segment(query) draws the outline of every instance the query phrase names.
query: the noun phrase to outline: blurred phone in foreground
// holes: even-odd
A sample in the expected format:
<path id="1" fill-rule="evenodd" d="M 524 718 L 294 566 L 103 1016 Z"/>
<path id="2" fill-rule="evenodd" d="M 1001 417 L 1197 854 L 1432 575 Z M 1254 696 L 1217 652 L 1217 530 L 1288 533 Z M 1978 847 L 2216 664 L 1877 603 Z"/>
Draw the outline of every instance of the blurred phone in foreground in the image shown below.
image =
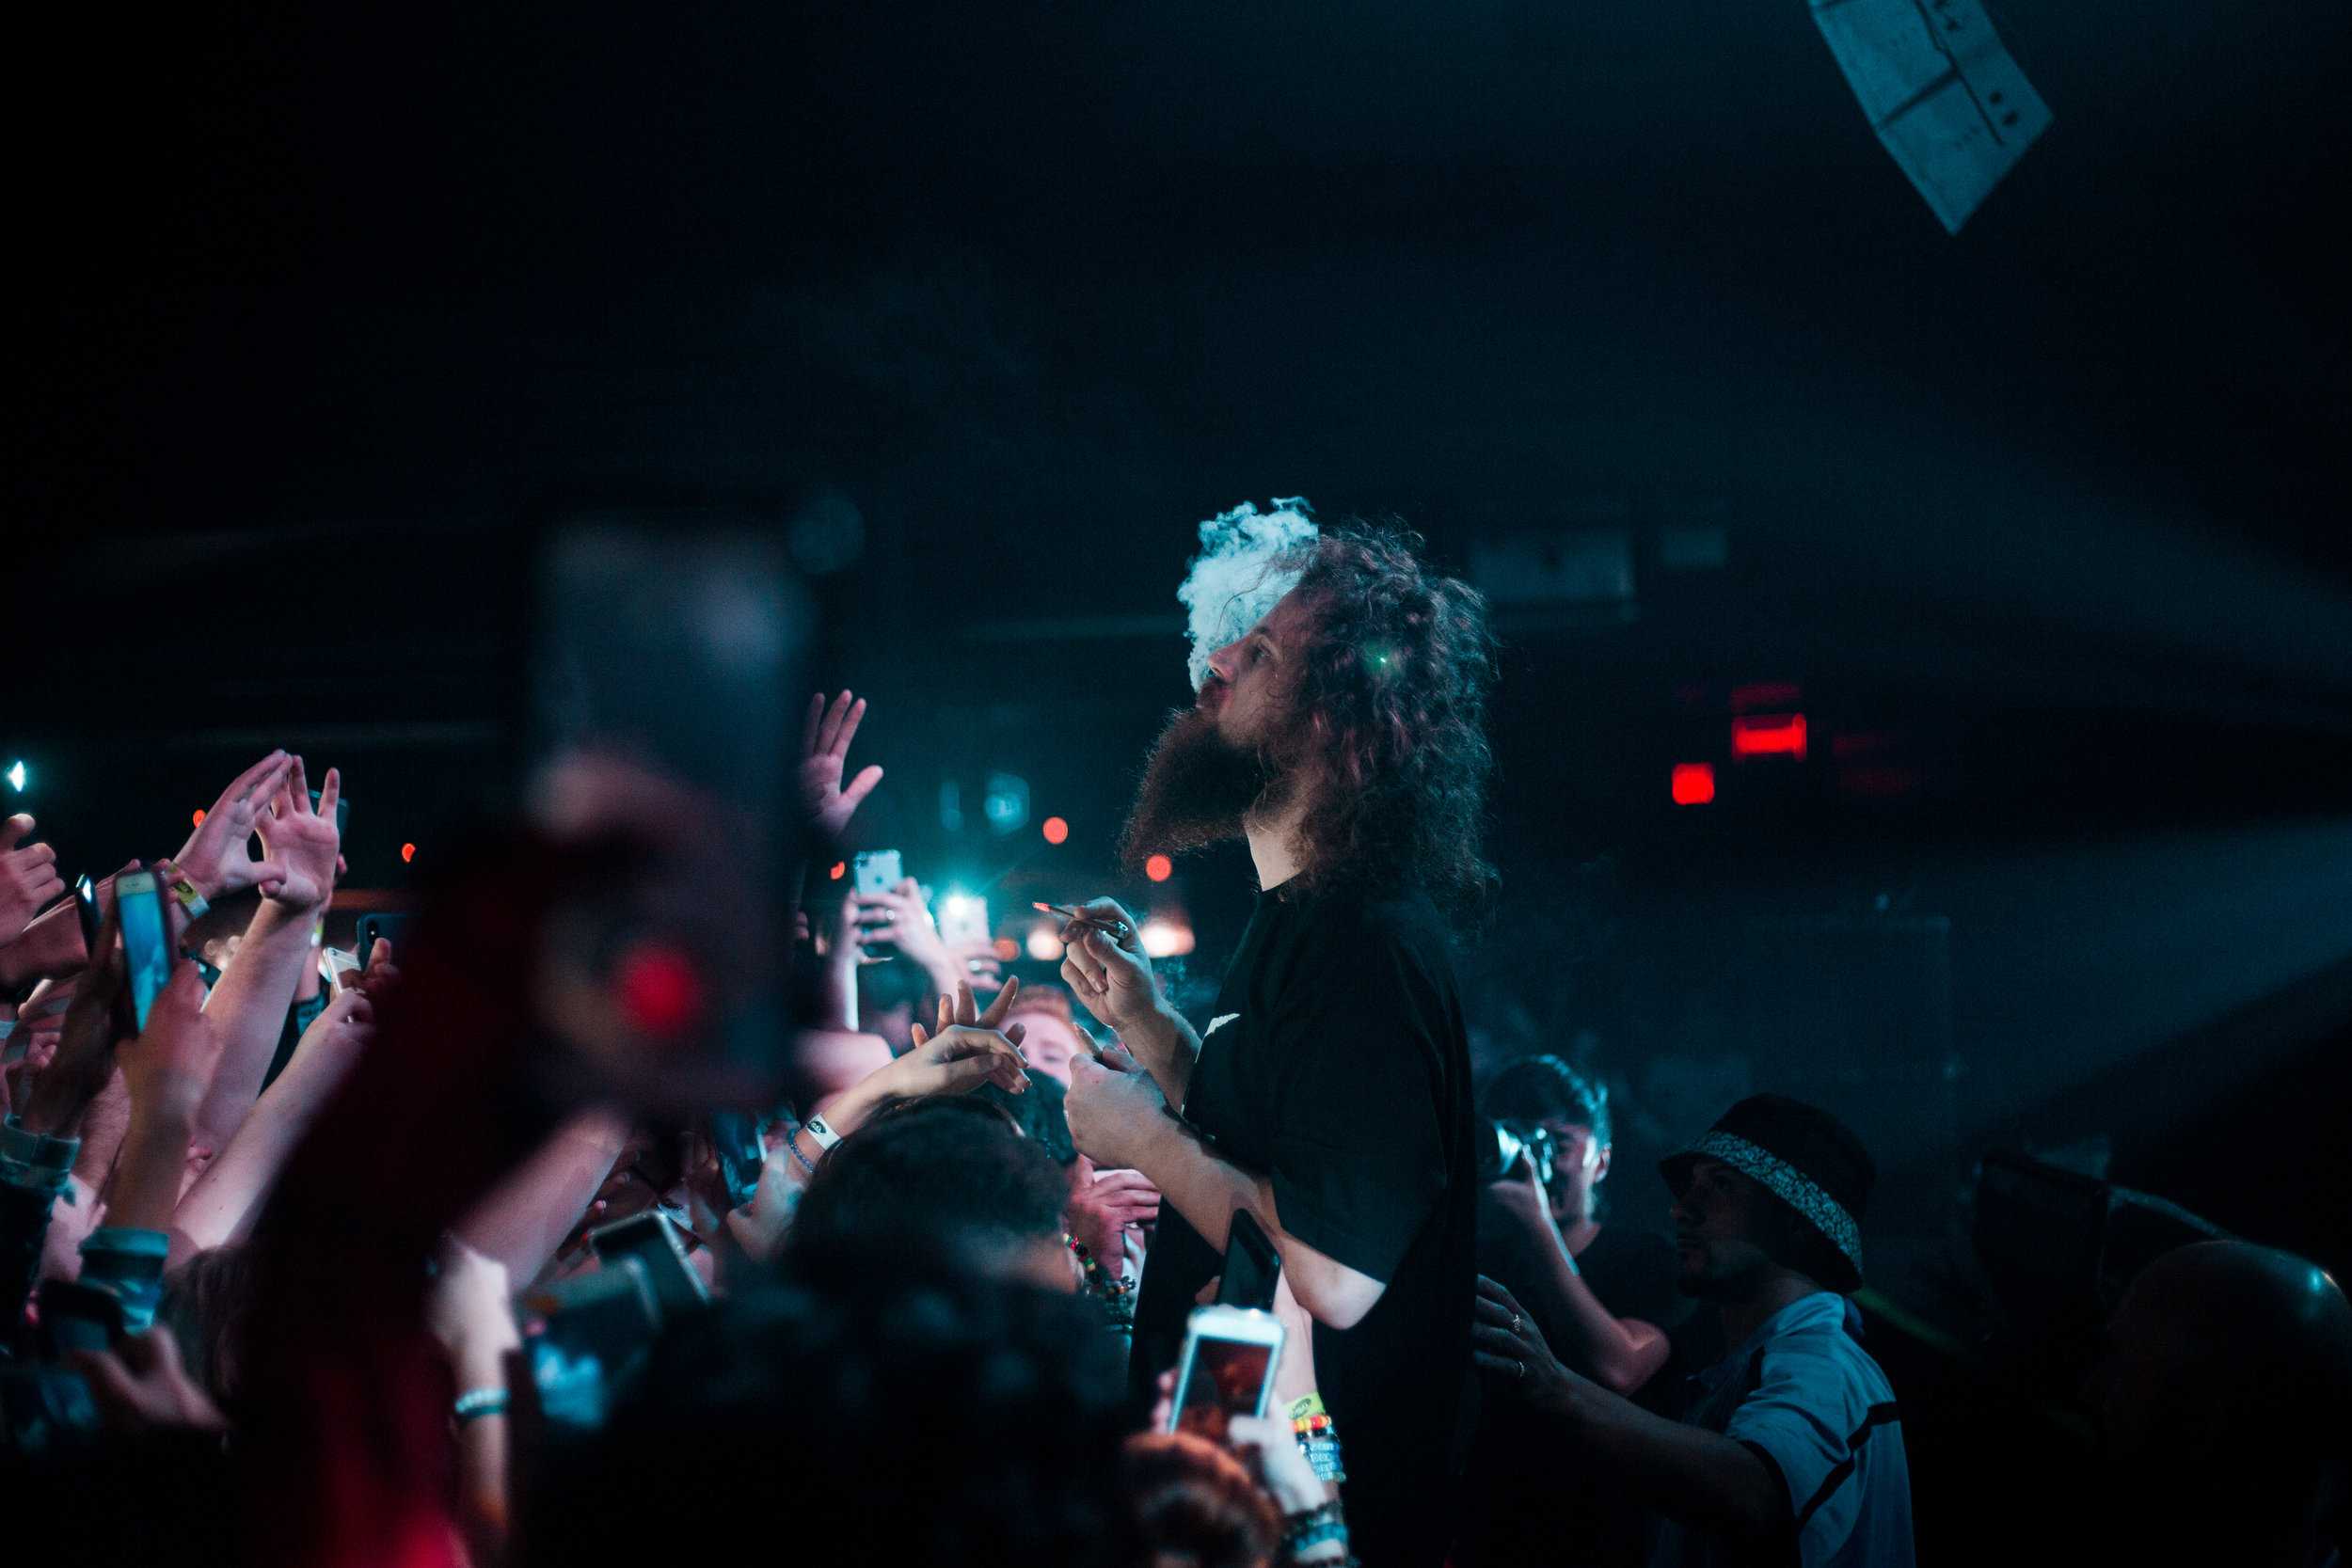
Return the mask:
<path id="1" fill-rule="evenodd" d="M 126 967 L 125 972 L 135 1028 L 145 1030 L 153 1002 L 170 977 L 172 957 L 168 947 L 155 877 L 142 870 L 118 876 L 114 888 L 117 914 L 120 926 Z"/>
<path id="2" fill-rule="evenodd" d="M 991 939 L 991 928 L 986 900 L 971 895 L 952 894 L 941 902 L 937 921 L 941 941 L 952 950 L 988 945 Z"/>
<path id="3" fill-rule="evenodd" d="M 852 857 L 852 885 L 854 893 L 862 896 L 892 892 L 903 879 L 901 852 L 896 849 L 859 852 Z"/>
<path id="4" fill-rule="evenodd" d="M 600 1261 L 609 1264 L 625 1258 L 638 1260 L 665 1318 L 707 1305 L 709 1297 L 701 1278 L 693 1270 L 678 1229 L 667 1214 L 657 1208 L 588 1232 L 588 1242 Z"/>
<path id="5" fill-rule="evenodd" d="M 1284 1337 L 1283 1325 L 1271 1312 L 1217 1305 L 1194 1309 L 1178 1363 L 1169 1430 L 1187 1432 L 1222 1443 L 1227 1422 L 1234 1416 L 1263 1416 L 1267 1406 Z"/>

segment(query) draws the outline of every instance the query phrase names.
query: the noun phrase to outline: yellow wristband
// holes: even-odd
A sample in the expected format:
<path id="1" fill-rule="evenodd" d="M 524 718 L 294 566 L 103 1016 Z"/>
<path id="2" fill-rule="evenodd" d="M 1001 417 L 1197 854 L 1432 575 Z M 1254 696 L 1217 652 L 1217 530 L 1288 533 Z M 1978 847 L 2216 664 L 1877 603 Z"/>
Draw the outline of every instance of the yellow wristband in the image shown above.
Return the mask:
<path id="1" fill-rule="evenodd" d="M 1290 1417 L 1294 1421 L 1306 1419 L 1311 1417 L 1326 1414 L 1325 1407 L 1318 1392 L 1311 1392 L 1291 1404 Z"/>

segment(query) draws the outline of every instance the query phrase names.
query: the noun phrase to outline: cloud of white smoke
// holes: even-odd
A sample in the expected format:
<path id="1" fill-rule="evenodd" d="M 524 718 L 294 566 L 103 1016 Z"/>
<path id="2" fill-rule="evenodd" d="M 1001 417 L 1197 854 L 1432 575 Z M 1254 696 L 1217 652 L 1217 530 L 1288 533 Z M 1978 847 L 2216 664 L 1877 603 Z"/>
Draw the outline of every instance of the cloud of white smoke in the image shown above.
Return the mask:
<path id="1" fill-rule="evenodd" d="M 1212 653 L 1248 631 L 1301 578 L 1298 569 L 1279 567 L 1279 557 L 1319 537 L 1306 499 L 1294 497 L 1273 499 L 1271 512 L 1262 513 L 1248 501 L 1200 524 L 1200 552 L 1193 561 L 1177 596 L 1188 608 L 1191 645 L 1187 671 L 1196 692 L 1205 685 Z"/>

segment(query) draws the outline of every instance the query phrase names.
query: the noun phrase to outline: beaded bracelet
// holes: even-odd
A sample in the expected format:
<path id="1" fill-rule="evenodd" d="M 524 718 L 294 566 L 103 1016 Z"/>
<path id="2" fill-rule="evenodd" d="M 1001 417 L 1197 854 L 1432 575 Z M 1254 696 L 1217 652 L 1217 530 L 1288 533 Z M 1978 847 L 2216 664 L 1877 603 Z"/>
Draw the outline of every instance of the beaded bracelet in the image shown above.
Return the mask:
<path id="1" fill-rule="evenodd" d="M 795 1126 L 788 1131 L 785 1138 L 785 1146 L 794 1161 L 813 1179 L 817 1174 L 817 1167 L 798 1148 L 798 1137 L 803 1128 Z"/>
<path id="2" fill-rule="evenodd" d="M 1087 1292 L 1104 1303 L 1114 1328 L 1131 1331 L 1133 1325 L 1135 1283 L 1103 1269 L 1089 1247 L 1065 1231 L 1064 1243 L 1082 1266 Z"/>

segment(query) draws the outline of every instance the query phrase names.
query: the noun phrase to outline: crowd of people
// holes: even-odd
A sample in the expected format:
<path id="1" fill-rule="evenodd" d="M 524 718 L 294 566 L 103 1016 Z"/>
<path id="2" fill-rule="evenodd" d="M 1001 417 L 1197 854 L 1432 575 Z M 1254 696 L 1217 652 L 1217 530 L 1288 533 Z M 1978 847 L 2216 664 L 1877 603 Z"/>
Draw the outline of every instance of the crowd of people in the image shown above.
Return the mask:
<path id="1" fill-rule="evenodd" d="M 1423 566 L 1408 535 L 1358 526 L 1285 534 L 1200 626 L 1196 695 L 1154 746 L 1125 836 L 1136 853 L 1247 840 L 1257 901 L 1213 1006 L 1177 1008 L 1128 909 L 1099 896 L 1068 907 L 1053 981 L 943 937 L 923 886 L 795 877 L 793 960 L 679 949 L 644 911 L 583 929 L 575 919 L 649 854 L 704 866 L 675 787 L 641 778 L 482 844 L 403 940 L 343 952 L 326 938 L 342 863 L 338 772 L 276 751 L 230 781 L 177 850 L 76 886 L 25 816 L 0 844 L 0 984 L 8 1000 L 0 1165 L 8 1528 L 32 1561 L 563 1564 L 733 1548 L 825 1562 L 1094 1564 L 1124 1568 L 1795 1562 L 1900 1568 L 1917 1557 L 1902 1408 L 1857 1310 L 1873 1155 L 1827 1111 L 1772 1093 L 1741 1100 L 1658 1169 L 1673 1198 L 1670 1236 L 1613 1224 L 1610 1096 L 1560 1054 L 1535 1053 L 1474 1085 L 1451 950 L 1495 879 L 1478 851 L 1493 649 L 1478 595 Z M 2168 1254 L 2132 1287 L 2086 1394 L 2112 1465 L 2081 1507 L 2164 1524 L 2136 1549 L 2283 1565 L 2324 1562 L 2344 1519 L 2352 1307 L 2314 1264 L 2244 1242 Z M 845 844 L 877 770 L 848 771 L 865 703 L 814 700 L 798 757 L 806 843 Z M 1257 1243 L 1273 1267 L 1243 1311 L 1266 1327 L 1263 1372 L 1209 1378 L 1205 1335 Z M 782 966 L 800 1011 L 787 1022 L 737 1003 Z"/>

